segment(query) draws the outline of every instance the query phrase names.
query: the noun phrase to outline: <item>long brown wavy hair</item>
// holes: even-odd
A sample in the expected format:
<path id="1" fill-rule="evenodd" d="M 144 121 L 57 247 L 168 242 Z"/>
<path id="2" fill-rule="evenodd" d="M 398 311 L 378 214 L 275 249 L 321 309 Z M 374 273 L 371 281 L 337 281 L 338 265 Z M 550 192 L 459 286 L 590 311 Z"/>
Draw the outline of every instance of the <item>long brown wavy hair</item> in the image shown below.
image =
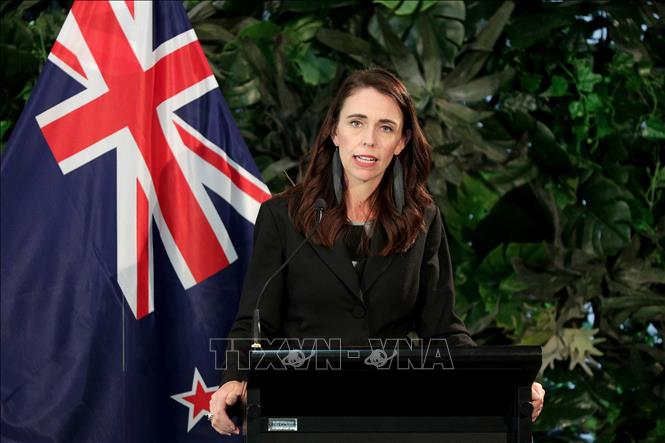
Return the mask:
<path id="1" fill-rule="evenodd" d="M 359 89 L 370 87 L 391 98 L 400 108 L 403 118 L 402 135 L 410 135 L 407 144 L 399 155 L 404 171 L 405 203 L 401 215 L 396 208 L 393 195 L 393 160 L 387 169 L 379 185 L 370 198 L 370 204 L 375 217 L 374 228 L 382 227 L 386 235 L 386 244 L 378 255 L 388 255 L 405 251 L 415 242 L 417 235 L 425 229 L 424 216 L 425 208 L 434 204 L 431 196 L 426 187 L 431 165 L 431 148 L 418 121 L 414 104 L 405 86 L 394 74 L 382 69 L 367 69 L 354 72 L 343 81 L 327 112 L 310 153 L 309 163 L 302 181 L 281 195 L 288 198 L 289 215 L 297 230 L 304 235 L 314 229 L 316 216 L 313 206 L 318 198 L 325 199 L 327 207 L 320 226 L 311 236 L 311 242 L 331 248 L 345 228 L 347 221 L 347 210 L 345 202 L 337 203 L 334 192 L 332 174 L 332 157 L 336 148 L 331 137 L 338 123 L 340 111 L 346 99 Z"/>

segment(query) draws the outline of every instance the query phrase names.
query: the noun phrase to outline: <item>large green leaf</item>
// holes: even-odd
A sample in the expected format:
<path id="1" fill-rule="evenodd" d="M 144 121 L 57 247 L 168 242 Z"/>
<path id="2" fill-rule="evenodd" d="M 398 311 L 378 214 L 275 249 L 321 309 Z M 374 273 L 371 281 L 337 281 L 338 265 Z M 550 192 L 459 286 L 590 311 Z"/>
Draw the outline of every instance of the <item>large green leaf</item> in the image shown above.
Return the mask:
<path id="1" fill-rule="evenodd" d="M 238 108 L 250 106 L 258 102 L 261 98 L 261 94 L 258 85 L 258 79 L 253 79 L 243 84 L 227 88 L 227 92 L 225 98 L 230 108 Z"/>
<path id="2" fill-rule="evenodd" d="M 442 70 L 442 61 L 431 20 L 427 14 L 420 14 L 417 20 L 417 28 L 420 34 L 422 41 L 422 56 L 424 71 L 424 75 L 427 91 L 431 92 L 440 85 Z"/>
<path id="3" fill-rule="evenodd" d="M 418 10 L 421 2 L 416 0 L 410 1 L 403 1 L 397 8 L 393 10 L 393 13 L 399 16 L 404 16 L 412 14 Z"/>
<path id="4" fill-rule="evenodd" d="M 475 276 L 476 280 L 485 284 L 486 285 L 498 285 L 502 279 L 513 273 L 513 268 L 510 262 L 505 255 L 505 245 L 502 244 L 498 246 L 486 256 L 477 268 Z"/>
<path id="5" fill-rule="evenodd" d="M 527 156 L 522 156 L 507 163 L 498 165 L 493 169 L 488 168 L 480 174 L 487 182 L 492 184 L 498 191 L 504 194 L 516 188 L 524 185 L 535 179 L 538 175 L 537 169 Z"/>
<path id="6" fill-rule="evenodd" d="M 198 3 L 188 10 L 187 14 L 190 22 L 194 25 L 207 19 L 212 16 L 217 12 L 217 8 L 213 6 L 212 2 L 204 1 Z"/>
<path id="7" fill-rule="evenodd" d="M 393 12 L 402 4 L 403 0 L 373 0 L 373 3 L 384 6 Z"/>
<path id="8" fill-rule="evenodd" d="M 596 84 L 602 81 L 602 76 L 593 72 L 593 68 L 587 60 L 581 59 L 574 62 L 575 65 L 577 86 L 578 90 L 589 93 L 593 90 Z"/>
<path id="9" fill-rule="evenodd" d="M 492 115 L 492 111 L 478 111 L 465 105 L 449 101 L 441 98 L 435 100 L 435 102 L 440 118 L 450 126 L 456 126 L 457 123 L 476 123 L 485 119 Z"/>
<path id="10" fill-rule="evenodd" d="M 218 24 L 210 22 L 203 22 L 193 26 L 198 37 L 201 42 L 214 42 L 218 44 L 223 44 L 232 41 L 235 37 L 235 35 Z"/>
<path id="11" fill-rule="evenodd" d="M 488 96 L 494 95 L 499 88 L 506 82 L 512 78 L 515 70 L 509 69 L 502 71 L 473 80 L 467 83 L 458 85 L 445 89 L 445 95 L 450 98 L 465 103 L 482 101 Z"/>
<path id="12" fill-rule="evenodd" d="M 563 76 L 554 75 L 551 79 L 551 84 L 547 90 L 540 95 L 544 97 L 561 97 L 565 95 L 568 90 L 569 86 L 568 82 Z"/>
<path id="13" fill-rule="evenodd" d="M 519 277 L 516 273 L 514 263 L 519 265 L 519 267 L 529 266 L 531 268 L 541 268 L 545 266 L 550 262 L 549 255 L 543 243 L 511 243 L 509 244 L 500 244 L 485 257 L 476 270 L 475 277 L 478 282 L 484 286 L 494 286 L 502 293 L 513 294 L 529 288 L 528 282 L 519 282 Z"/>
<path id="14" fill-rule="evenodd" d="M 566 208 L 565 213 L 569 219 L 569 231 L 577 237 L 577 242 L 585 252 L 602 257 L 616 253 L 630 244 L 630 229 L 631 214 L 629 206 L 625 201 L 621 189 L 613 182 L 603 177 L 599 174 L 593 174 L 590 179 L 580 185 L 578 192 L 578 205 Z"/>
<path id="15" fill-rule="evenodd" d="M 419 68 L 418 62 L 414 56 L 395 33 L 387 20 L 380 11 L 377 15 L 378 23 L 382 33 L 385 43 L 385 47 L 396 70 L 405 83 L 410 92 L 417 97 L 422 97 L 425 89 L 425 82 Z"/>
<path id="16" fill-rule="evenodd" d="M 300 45 L 313 39 L 324 24 L 324 22 L 318 18 L 306 16 L 288 23 L 286 27 L 283 29 L 282 33 L 287 41 L 287 46 L 291 47 L 295 49 Z"/>
<path id="17" fill-rule="evenodd" d="M 333 78 L 336 71 L 336 65 L 333 60 L 315 55 L 313 51 L 308 51 L 308 52 L 291 60 L 296 64 L 299 73 L 305 83 L 312 85 L 317 85 L 330 82 Z"/>
<path id="18" fill-rule="evenodd" d="M 461 244 L 468 245 L 469 239 L 463 232 L 470 232 L 490 211 L 499 198 L 498 193 L 490 188 L 481 180 L 470 175 L 466 175 L 463 179 L 461 186 L 457 188 L 452 196 L 444 205 L 445 214 L 447 221 L 454 236 Z"/>
<path id="19" fill-rule="evenodd" d="M 242 28 L 238 34 L 239 37 L 243 37 L 251 39 L 254 43 L 270 42 L 275 35 L 279 32 L 279 27 L 271 21 L 255 21 Z"/>
<path id="20" fill-rule="evenodd" d="M 516 258 L 519 258 L 521 263 L 533 268 L 541 268 L 550 263 L 549 253 L 546 246 L 542 241 L 538 243 L 511 243 L 506 246 L 505 256 L 512 264 Z"/>
<path id="21" fill-rule="evenodd" d="M 474 78 L 481 69 L 492 50 L 499 36 L 506 25 L 515 6 L 512 1 L 505 1 L 497 10 L 475 38 L 473 42 L 467 45 L 466 50 L 462 58 L 444 81 L 444 88 L 452 88 L 464 84 Z"/>
<path id="22" fill-rule="evenodd" d="M 465 36 L 464 22 L 466 17 L 466 8 L 463 1 L 450 0 L 452 1 L 428 2 L 427 15 L 429 16 L 436 29 L 435 35 L 443 56 L 441 60 L 442 66 L 449 69 L 454 67 L 455 59 L 459 52 L 463 44 Z"/>
<path id="23" fill-rule="evenodd" d="M 370 51 L 370 44 L 366 41 L 362 39 L 345 32 L 337 30 L 322 28 L 317 32 L 316 37 L 323 44 L 339 52 L 355 59 L 356 61 L 363 62 L 368 59 Z"/>
<path id="24" fill-rule="evenodd" d="M 523 264 L 519 258 L 515 258 L 512 263 L 516 272 L 520 290 L 528 290 L 530 294 L 533 298 L 545 301 L 551 300 L 558 292 L 572 284 L 579 279 L 579 276 L 567 271 L 555 269 L 549 269 L 545 271 L 535 271 Z"/>
<path id="25" fill-rule="evenodd" d="M 466 118 L 472 118 L 479 115 L 469 112 L 469 108 L 446 105 L 443 100 L 437 100 L 436 115 L 451 129 L 448 135 L 450 143 L 462 142 L 463 148 L 459 154 L 481 155 L 493 162 L 501 163 L 506 161 L 509 155 L 506 148 L 495 142 L 484 139 L 476 126 L 473 126 L 461 119 Z"/>

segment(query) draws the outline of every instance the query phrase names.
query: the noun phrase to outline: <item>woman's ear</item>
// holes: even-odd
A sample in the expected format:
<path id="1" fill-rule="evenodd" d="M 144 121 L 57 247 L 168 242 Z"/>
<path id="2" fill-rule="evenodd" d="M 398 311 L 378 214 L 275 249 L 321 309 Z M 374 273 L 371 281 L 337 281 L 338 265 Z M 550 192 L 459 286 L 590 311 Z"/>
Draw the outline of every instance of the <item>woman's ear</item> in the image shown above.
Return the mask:
<path id="1" fill-rule="evenodd" d="M 333 142 L 333 143 L 337 148 L 339 145 L 337 139 L 336 128 L 336 126 L 332 131 L 330 137 Z"/>
<path id="2" fill-rule="evenodd" d="M 410 130 L 406 130 L 399 142 L 395 150 L 395 155 L 399 155 L 408 143 L 410 140 L 411 136 L 411 132 Z"/>

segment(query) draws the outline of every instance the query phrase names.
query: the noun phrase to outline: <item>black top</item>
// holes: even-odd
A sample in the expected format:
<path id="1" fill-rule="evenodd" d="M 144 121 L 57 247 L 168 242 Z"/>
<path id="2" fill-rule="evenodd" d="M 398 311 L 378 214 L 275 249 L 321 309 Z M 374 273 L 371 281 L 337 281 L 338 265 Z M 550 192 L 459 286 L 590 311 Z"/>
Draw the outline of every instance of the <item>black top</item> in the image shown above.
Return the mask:
<path id="1" fill-rule="evenodd" d="M 369 237 L 368 232 L 371 228 L 371 224 L 365 225 L 348 223 L 343 232 L 343 240 L 352 263 L 358 275 L 361 280 L 369 252 Z"/>
<path id="2" fill-rule="evenodd" d="M 433 206 L 425 209 L 425 228 L 407 252 L 385 256 L 379 254 L 386 241 L 386 235 L 380 227 L 373 228 L 361 277 L 352 264 L 351 254 L 340 236 L 332 248 L 309 244 L 303 246 L 281 273 L 270 282 L 260 301 L 261 331 L 264 338 L 313 338 L 336 339 L 343 346 L 366 346 L 370 338 L 407 338 L 415 334 L 424 340 L 431 338 L 446 338 L 450 346 L 474 344 L 463 323 L 454 313 L 454 287 L 450 260 L 444 226 L 438 208 Z M 288 214 L 288 201 L 283 197 L 275 197 L 261 205 L 254 229 L 254 250 L 250 261 L 236 318 L 229 335 L 231 339 L 252 339 L 252 319 L 258 295 L 268 278 L 305 239 L 295 228 Z M 247 374 L 249 343 L 246 348 L 228 354 L 222 381 L 244 379 Z"/>

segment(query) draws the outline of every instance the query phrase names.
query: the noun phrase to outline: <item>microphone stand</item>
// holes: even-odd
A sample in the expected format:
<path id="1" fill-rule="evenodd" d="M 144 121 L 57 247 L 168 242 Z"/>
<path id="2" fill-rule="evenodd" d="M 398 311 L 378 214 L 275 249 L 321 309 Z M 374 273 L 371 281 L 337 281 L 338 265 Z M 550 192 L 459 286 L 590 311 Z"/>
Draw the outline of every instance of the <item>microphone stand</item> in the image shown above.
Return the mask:
<path id="1" fill-rule="evenodd" d="M 295 256 L 299 251 L 308 241 L 311 236 L 319 227 L 323 216 L 323 212 L 326 208 L 326 201 L 320 198 L 314 203 L 314 208 L 318 215 L 314 228 L 307 234 L 305 238 L 287 258 L 283 264 L 267 279 L 257 299 L 252 321 L 253 341 L 251 345 L 251 349 L 258 350 L 262 349 L 260 342 L 261 335 L 260 318 L 260 308 L 259 310 L 260 301 L 265 291 L 270 283 L 285 267 Z"/>

